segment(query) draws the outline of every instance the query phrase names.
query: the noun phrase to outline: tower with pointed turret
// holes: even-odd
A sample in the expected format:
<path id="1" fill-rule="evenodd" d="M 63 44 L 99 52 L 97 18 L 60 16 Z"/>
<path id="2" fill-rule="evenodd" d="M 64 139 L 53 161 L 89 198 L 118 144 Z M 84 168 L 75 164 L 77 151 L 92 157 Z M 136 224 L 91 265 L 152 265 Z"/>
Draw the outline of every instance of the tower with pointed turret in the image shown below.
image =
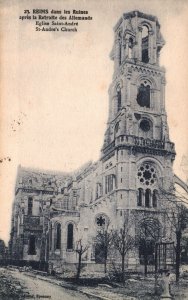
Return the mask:
<path id="1" fill-rule="evenodd" d="M 157 186 L 160 180 L 166 188 L 173 183 L 173 178 L 172 165 L 175 155 L 174 144 L 170 142 L 165 105 L 165 69 L 159 65 L 159 60 L 160 52 L 165 43 L 160 31 L 160 25 L 156 17 L 142 13 L 138 11 L 123 14 L 114 28 L 114 44 L 110 55 L 114 63 L 114 69 L 113 80 L 109 89 L 109 114 L 103 147 L 101 153 L 101 160 L 104 161 L 115 155 L 117 163 L 117 178 L 116 182 L 117 188 L 123 196 L 122 197 L 126 201 L 120 201 L 121 197 L 117 196 L 119 202 L 118 207 L 141 208 L 155 208 L 157 205 Z"/>

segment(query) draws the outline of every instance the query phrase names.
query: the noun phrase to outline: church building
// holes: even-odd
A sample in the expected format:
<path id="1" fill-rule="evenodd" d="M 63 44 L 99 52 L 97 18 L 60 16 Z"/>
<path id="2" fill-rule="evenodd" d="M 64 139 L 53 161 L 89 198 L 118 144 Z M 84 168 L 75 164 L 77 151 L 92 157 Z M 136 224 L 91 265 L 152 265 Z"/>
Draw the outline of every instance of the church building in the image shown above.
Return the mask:
<path id="1" fill-rule="evenodd" d="M 157 17 L 137 11 L 133 11 L 123 14 L 114 27 L 114 43 L 110 56 L 114 63 L 114 71 L 112 81 L 109 88 L 109 110 L 106 130 L 99 160 L 94 163 L 90 162 L 75 172 L 69 174 L 27 169 L 20 166 L 18 170 L 12 218 L 10 246 L 12 259 L 24 262 L 30 261 L 34 265 L 45 263 L 51 264 L 54 270 L 60 271 L 78 262 L 76 250 L 80 245 L 87 246 L 87 250 L 83 256 L 83 260 L 90 268 L 99 264 L 101 257 L 100 251 L 97 247 L 95 240 L 98 231 L 108 226 L 108 230 L 121 230 L 125 217 L 129 215 L 134 219 L 131 228 L 132 237 L 139 236 L 143 223 L 154 229 L 159 240 L 164 239 L 171 241 L 172 237 L 164 211 L 169 204 L 159 196 L 160 189 L 168 190 L 174 186 L 173 162 L 175 158 L 174 143 L 170 142 L 165 101 L 165 69 L 159 65 L 160 52 L 165 43 L 160 30 L 160 26 Z M 138 249 L 129 252 L 126 259 L 127 266 L 137 266 L 142 263 L 142 250 L 138 245 Z M 151 246 L 151 258 L 154 250 Z"/>

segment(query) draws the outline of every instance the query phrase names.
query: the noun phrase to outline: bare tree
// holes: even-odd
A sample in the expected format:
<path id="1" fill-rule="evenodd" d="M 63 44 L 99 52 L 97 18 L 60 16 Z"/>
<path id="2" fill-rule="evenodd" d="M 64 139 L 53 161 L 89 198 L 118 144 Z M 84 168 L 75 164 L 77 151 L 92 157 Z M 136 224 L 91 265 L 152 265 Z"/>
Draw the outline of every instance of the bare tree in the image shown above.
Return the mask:
<path id="1" fill-rule="evenodd" d="M 121 265 L 122 281 L 124 284 L 125 280 L 125 258 L 128 252 L 129 251 L 133 249 L 135 245 L 135 239 L 131 234 L 131 228 L 132 224 L 130 216 L 127 214 L 125 214 L 122 226 L 120 229 L 113 232 L 113 243 L 114 247 L 119 253 L 121 257 Z"/>
<path id="2" fill-rule="evenodd" d="M 104 261 L 104 273 L 108 272 L 107 271 L 107 261 L 110 248 L 112 244 L 112 240 L 113 236 L 112 229 L 110 232 L 109 229 L 109 225 L 108 223 L 106 227 L 102 227 L 102 229 L 98 231 L 96 236 L 95 241 L 96 247 L 98 247 L 100 249 L 103 261 Z"/>
<path id="3" fill-rule="evenodd" d="M 89 246 L 90 245 L 83 246 L 82 241 L 82 239 L 81 239 L 77 241 L 77 247 L 75 251 L 76 251 L 77 254 L 78 252 L 78 263 L 77 270 L 76 279 L 79 280 L 82 266 L 82 255 L 88 250 Z"/>
<path id="4" fill-rule="evenodd" d="M 160 192 L 160 196 L 164 202 L 164 200 L 168 201 L 168 205 L 164 205 L 166 206 L 165 212 L 168 219 L 171 225 L 171 228 L 175 236 L 176 243 L 175 244 L 176 263 L 175 261 L 176 280 L 177 284 L 179 281 L 180 272 L 181 258 L 181 249 L 183 234 L 183 232 L 188 225 L 188 198 L 177 190 L 178 189 L 173 188 L 167 191 L 163 189 L 162 188 Z"/>

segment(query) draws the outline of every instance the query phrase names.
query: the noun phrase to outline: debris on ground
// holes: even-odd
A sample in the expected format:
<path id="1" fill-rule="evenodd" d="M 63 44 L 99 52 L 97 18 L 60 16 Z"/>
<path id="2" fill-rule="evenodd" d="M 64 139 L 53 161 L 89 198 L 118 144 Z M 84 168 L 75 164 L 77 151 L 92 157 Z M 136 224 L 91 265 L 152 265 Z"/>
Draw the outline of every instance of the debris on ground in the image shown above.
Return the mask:
<path id="1" fill-rule="evenodd" d="M 10 273 L 6 270 L 1 269 L 0 272 L 0 299 L 8 300 L 9 299 L 16 300 L 21 299 L 25 299 L 25 297 L 29 294 L 25 291 L 24 290 L 25 288 L 21 285 L 19 281 L 12 277 Z"/>

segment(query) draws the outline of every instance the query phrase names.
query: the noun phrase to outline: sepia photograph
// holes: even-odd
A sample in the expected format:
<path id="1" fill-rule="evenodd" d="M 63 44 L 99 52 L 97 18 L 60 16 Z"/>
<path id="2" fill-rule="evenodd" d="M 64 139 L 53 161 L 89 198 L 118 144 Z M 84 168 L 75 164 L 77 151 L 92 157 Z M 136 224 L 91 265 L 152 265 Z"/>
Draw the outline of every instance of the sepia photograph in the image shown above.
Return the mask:
<path id="1" fill-rule="evenodd" d="M 0 0 L 0 213 L 0 299 L 9 300 L 25 299 L 80 300 L 90 299 L 113 300 L 188 299 L 188 105 L 188 0 L 182 0 L 6 0 Z"/>

